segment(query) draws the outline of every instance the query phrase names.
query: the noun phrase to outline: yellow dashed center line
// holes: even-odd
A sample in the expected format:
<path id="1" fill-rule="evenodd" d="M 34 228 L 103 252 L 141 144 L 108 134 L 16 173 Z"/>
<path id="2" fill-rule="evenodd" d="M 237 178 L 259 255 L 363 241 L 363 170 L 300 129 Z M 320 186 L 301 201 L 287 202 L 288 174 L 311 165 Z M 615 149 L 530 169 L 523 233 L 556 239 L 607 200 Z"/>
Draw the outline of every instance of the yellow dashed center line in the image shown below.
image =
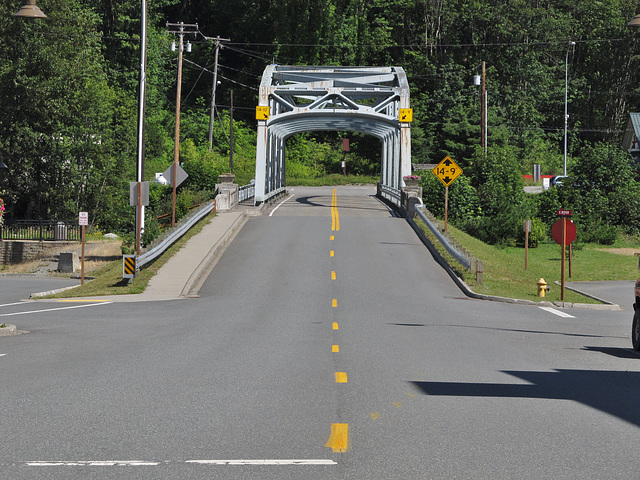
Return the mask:
<path id="1" fill-rule="evenodd" d="M 339 353 L 339 345 L 332 345 L 332 353 Z"/>
<path id="2" fill-rule="evenodd" d="M 334 250 L 330 251 L 330 257 L 334 257 L 334 251 L 332 251 Z"/>
<path id="3" fill-rule="evenodd" d="M 339 231 L 340 229 L 339 217 L 337 205 L 337 193 L 336 189 L 333 189 L 332 200 L 331 210 L 332 214 L 332 231 Z"/>
<path id="4" fill-rule="evenodd" d="M 369 414 L 372 420 L 375 420 L 381 417 L 380 413 L 377 412 L 373 412 Z"/>
<path id="5" fill-rule="evenodd" d="M 348 381 L 346 372 L 335 372 L 335 375 L 336 383 L 347 383 Z"/>
<path id="6" fill-rule="evenodd" d="M 331 427 L 331 432 L 330 437 L 328 441 L 324 446 L 330 448 L 335 452 L 346 452 L 348 449 L 348 424 L 344 423 L 334 423 Z"/>
<path id="7" fill-rule="evenodd" d="M 332 326 L 333 330 L 339 330 L 339 326 L 337 322 L 333 322 Z"/>
<path id="8" fill-rule="evenodd" d="M 337 272 L 333 271 L 331 273 L 331 278 L 332 280 L 336 280 L 336 273 Z"/>

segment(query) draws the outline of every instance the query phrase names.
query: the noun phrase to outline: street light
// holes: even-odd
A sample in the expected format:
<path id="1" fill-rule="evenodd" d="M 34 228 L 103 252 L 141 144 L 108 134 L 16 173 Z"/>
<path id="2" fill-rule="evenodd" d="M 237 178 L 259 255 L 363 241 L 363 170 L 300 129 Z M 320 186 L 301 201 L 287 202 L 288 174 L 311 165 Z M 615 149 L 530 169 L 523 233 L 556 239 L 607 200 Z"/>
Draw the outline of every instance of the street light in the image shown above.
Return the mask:
<path id="1" fill-rule="evenodd" d="M 568 99 L 567 101 L 568 93 L 568 60 L 569 52 L 570 48 L 576 44 L 573 40 L 568 45 L 566 54 L 565 71 L 565 100 L 564 123 L 564 176 L 568 175 L 567 174 L 567 140 L 568 114 Z"/>
<path id="2" fill-rule="evenodd" d="M 47 17 L 36 4 L 35 0 L 27 0 L 27 2 L 14 16 L 26 18 L 47 18 Z"/>
<path id="3" fill-rule="evenodd" d="M 632 27 L 640 27 L 640 14 L 639 14 L 635 16 L 634 17 L 627 25 L 627 26 Z"/>

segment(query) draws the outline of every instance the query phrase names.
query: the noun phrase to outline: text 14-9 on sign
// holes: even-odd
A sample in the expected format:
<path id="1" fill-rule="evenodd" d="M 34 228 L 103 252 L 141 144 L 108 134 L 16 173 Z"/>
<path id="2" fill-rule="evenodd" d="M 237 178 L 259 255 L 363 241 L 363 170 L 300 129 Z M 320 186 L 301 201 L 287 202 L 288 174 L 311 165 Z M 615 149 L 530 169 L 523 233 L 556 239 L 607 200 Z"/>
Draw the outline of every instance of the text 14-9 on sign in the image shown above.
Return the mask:
<path id="1" fill-rule="evenodd" d="M 444 185 L 448 187 L 456 178 L 462 174 L 462 169 L 447 155 L 432 171 L 436 176 Z"/>

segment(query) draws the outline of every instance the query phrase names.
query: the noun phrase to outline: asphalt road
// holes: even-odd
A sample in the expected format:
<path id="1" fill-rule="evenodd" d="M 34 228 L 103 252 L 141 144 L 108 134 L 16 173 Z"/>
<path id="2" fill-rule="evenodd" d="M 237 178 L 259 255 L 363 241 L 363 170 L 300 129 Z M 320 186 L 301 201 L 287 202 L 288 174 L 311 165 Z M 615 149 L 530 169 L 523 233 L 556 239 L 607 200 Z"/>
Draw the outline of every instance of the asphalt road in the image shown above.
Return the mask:
<path id="1" fill-rule="evenodd" d="M 364 187 L 298 188 L 262 216 L 250 219 L 219 261 L 197 299 L 135 304 L 40 302 L 0 307 L 1 315 L 18 323 L 28 334 L 0 339 L 0 430 L 2 437 L 0 478 L 267 479 L 635 478 L 637 446 L 640 436 L 640 357 L 630 349 L 630 311 L 561 310 L 466 299 L 432 258 L 404 219 L 396 218 Z"/>

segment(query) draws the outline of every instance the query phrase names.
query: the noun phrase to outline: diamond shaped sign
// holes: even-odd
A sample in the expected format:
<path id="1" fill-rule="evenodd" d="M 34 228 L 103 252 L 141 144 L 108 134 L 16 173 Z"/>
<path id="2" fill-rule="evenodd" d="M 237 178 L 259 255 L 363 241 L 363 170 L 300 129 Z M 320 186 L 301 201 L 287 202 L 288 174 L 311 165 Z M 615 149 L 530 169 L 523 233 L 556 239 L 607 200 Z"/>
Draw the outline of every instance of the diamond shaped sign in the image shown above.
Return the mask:
<path id="1" fill-rule="evenodd" d="M 447 155 L 432 171 L 436 176 L 444 185 L 448 187 L 458 176 L 462 174 L 462 169 Z"/>
<path id="2" fill-rule="evenodd" d="M 176 187 L 182 183 L 187 179 L 188 175 L 182 168 L 179 164 L 172 164 L 162 175 L 169 183 L 174 186 L 173 177 L 174 168 L 177 168 L 177 182 Z"/>

